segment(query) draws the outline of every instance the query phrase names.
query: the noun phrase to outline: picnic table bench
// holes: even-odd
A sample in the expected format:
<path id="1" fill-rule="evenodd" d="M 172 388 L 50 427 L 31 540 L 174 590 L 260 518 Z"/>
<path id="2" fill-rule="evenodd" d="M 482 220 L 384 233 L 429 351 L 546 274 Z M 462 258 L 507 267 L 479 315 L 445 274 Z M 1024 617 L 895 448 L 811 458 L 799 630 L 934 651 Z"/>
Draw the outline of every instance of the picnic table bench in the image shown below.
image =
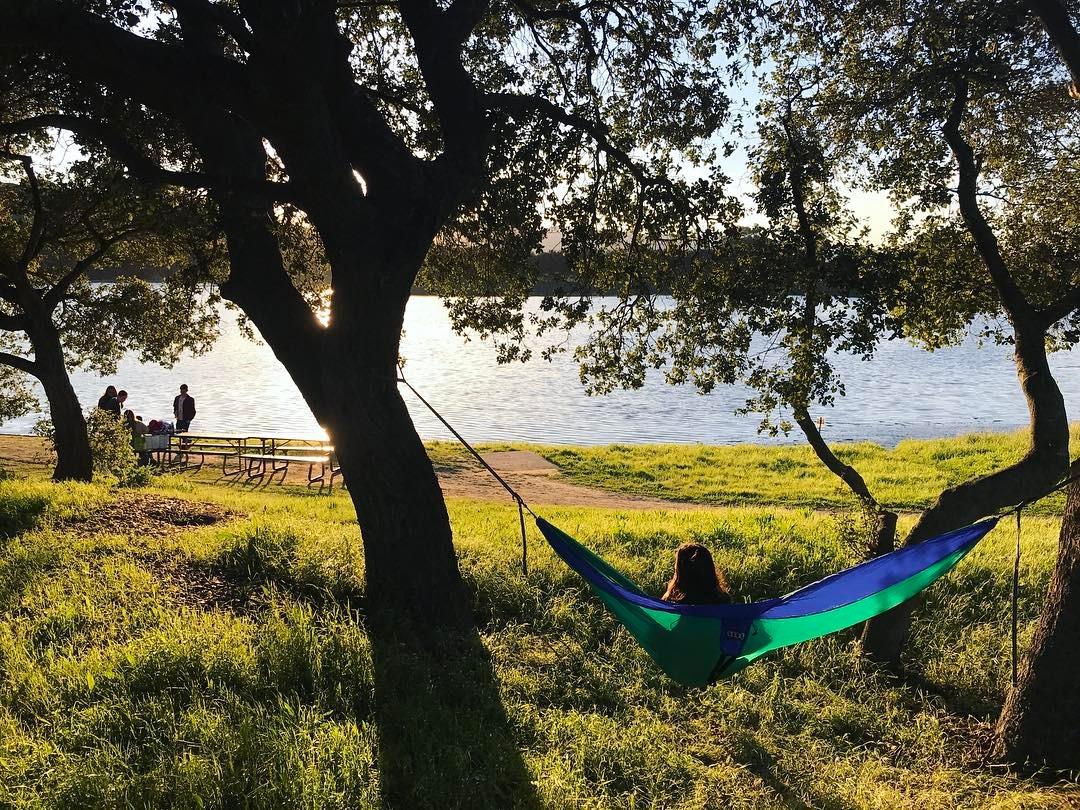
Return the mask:
<path id="1" fill-rule="evenodd" d="M 244 435 L 173 433 L 168 436 L 168 444 L 159 461 L 163 467 L 170 465 L 175 469 L 199 471 L 205 463 L 207 457 L 220 458 L 222 463 L 222 475 L 228 477 L 239 475 L 244 470 L 239 458 L 251 437 Z M 230 470 L 228 466 L 229 459 L 236 460 L 236 469 Z M 197 462 L 192 459 L 198 457 Z"/>
<path id="2" fill-rule="evenodd" d="M 284 483 L 290 464 L 304 464 L 308 466 L 307 487 L 318 484 L 320 491 L 327 485 L 331 493 L 335 479 L 342 474 L 336 462 L 333 446 L 326 443 L 325 439 L 281 436 L 258 436 L 235 434 L 174 433 L 154 438 L 164 442 L 155 442 L 160 466 L 174 469 L 199 471 L 208 458 L 221 458 L 223 476 L 231 477 L 246 474 L 247 481 L 264 480 L 268 483 L 280 475 L 278 483 Z M 230 458 L 235 461 L 235 470 L 229 467 Z"/>
<path id="3" fill-rule="evenodd" d="M 299 455 L 287 453 L 244 453 L 239 457 L 248 463 L 248 480 L 268 478 L 268 482 L 280 473 L 281 477 L 280 482 L 284 481 L 291 463 L 308 464 L 307 482 L 308 488 L 317 482 L 321 491 L 327 480 L 327 467 L 330 467 L 329 490 L 332 491 L 334 478 L 340 474 L 340 468 L 332 465 L 332 455 Z M 319 475 L 314 474 L 316 465 L 319 467 Z"/>

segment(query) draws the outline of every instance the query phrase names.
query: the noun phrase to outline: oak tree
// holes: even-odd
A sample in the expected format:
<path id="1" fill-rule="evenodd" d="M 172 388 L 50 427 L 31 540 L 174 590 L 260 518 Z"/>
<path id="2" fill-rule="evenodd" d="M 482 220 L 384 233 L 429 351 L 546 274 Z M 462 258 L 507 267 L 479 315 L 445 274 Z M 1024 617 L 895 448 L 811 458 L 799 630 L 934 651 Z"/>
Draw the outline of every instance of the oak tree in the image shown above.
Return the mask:
<path id="1" fill-rule="evenodd" d="M 46 397 L 57 460 L 53 476 L 58 480 L 90 480 L 93 468 L 83 409 L 72 386 L 68 372 L 76 367 L 109 375 L 125 351 L 135 351 L 146 361 L 170 366 L 184 350 L 205 351 L 216 335 L 215 295 L 206 288 L 215 260 L 213 228 L 204 216 L 205 202 L 141 186 L 124 178 L 118 165 L 84 160 L 71 163 L 61 172 L 37 169 L 30 154 L 0 150 L 0 175 L 12 178 L 0 187 L 0 328 L 8 349 L 0 354 L 0 365 L 35 379 Z M 121 271 L 121 277 L 109 284 L 91 283 L 92 272 L 104 268 Z M 138 271 L 170 272 L 164 283 L 151 285 L 137 277 Z"/>

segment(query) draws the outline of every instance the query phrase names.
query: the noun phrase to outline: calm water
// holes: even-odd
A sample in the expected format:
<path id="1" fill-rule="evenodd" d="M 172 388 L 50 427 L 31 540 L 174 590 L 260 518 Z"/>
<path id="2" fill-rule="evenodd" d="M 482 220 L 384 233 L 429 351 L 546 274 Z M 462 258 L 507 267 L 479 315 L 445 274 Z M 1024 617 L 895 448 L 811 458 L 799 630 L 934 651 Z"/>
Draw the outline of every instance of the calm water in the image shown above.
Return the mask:
<path id="1" fill-rule="evenodd" d="M 507 366 L 496 365 L 491 347 L 477 340 L 468 342 L 453 333 L 440 300 L 415 296 L 408 307 L 403 347 L 409 379 L 468 439 L 590 444 L 664 442 L 732 443 L 767 440 L 756 435 L 757 418 L 732 413 L 746 400 L 746 390 L 731 386 L 702 397 L 690 387 L 669 387 L 658 374 L 641 390 L 588 398 L 582 391 L 573 362 L 567 356 Z M 890 445 L 904 438 L 944 436 L 975 430 L 1006 430 L 1027 424 L 1026 406 L 1018 388 L 1008 347 L 979 347 L 972 339 L 963 346 L 930 354 L 896 340 L 883 346 L 875 360 L 868 363 L 845 357 L 839 361 L 849 394 L 836 407 L 822 412 L 826 419 L 825 436 L 833 441 L 866 439 Z M 79 372 L 73 379 L 84 408 L 92 407 L 108 382 L 130 391 L 129 405 L 146 420 L 171 417 L 171 404 L 180 383 L 187 382 L 199 410 L 192 430 L 324 436 L 289 377 L 266 344 L 253 344 L 240 335 L 231 316 L 225 313 L 222 338 L 208 355 L 184 359 L 170 371 L 125 357 L 116 375 L 107 379 Z M 1080 413 L 1080 351 L 1056 354 L 1051 361 L 1074 420 Z M 403 392 L 423 438 L 450 438 L 448 433 L 407 391 Z M 37 417 L 28 417 L 0 426 L 3 432 L 28 432 Z"/>

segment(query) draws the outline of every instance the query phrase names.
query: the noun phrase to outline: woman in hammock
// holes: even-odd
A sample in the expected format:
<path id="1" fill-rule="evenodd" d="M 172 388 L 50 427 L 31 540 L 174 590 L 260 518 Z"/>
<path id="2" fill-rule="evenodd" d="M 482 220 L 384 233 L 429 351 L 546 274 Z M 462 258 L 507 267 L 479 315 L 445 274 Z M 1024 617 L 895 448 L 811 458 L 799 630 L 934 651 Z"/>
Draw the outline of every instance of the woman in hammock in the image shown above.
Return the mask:
<path id="1" fill-rule="evenodd" d="M 724 577 L 715 567 L 711 553 L 702 545 L 695 543 L 684 543 L 676 549 L 674 572 L 662 599 L 669 602 L 691 604 L 727 604 L 732 602 L 730 590 Z"/>

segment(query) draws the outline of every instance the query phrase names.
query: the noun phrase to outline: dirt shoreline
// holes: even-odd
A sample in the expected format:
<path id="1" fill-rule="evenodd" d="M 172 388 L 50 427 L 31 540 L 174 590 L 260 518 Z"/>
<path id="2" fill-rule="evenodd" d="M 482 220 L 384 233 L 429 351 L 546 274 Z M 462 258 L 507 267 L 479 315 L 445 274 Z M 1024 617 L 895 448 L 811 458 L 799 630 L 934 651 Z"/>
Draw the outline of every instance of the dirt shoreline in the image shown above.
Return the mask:
<path id="1" fill-rule="evenodd" d="M 614 492 L 577 485 L 563 478 L 556 467 L 538 455 L 529 451 L 506 451 L 483 454 L 485 458 L 499 473 L 529 504 L 620 509 L 708 509 L 708 506 Z M 445 497 L 470 499 L 493 502 L 511 502 L 510 496 L 491 475 L 472 459 L 464 459 L 459 463 L 441 463 L 434 466 Z M 53 455 L 43 440 L 35 436 L 0 435 L 0 466 L 19 474 L 47 474 L 53 463 Z M 224 485 L 269 488 L 277 485 L 255 482 L 249 483 L 221 476 L 220 459 L 208 458 L 203 468 L 197 472 L 184 473 L 208 483 L 219 482 Z M 293 465 L 285 483 L 302 486 L 306 484 L 307 466 Z"/>

